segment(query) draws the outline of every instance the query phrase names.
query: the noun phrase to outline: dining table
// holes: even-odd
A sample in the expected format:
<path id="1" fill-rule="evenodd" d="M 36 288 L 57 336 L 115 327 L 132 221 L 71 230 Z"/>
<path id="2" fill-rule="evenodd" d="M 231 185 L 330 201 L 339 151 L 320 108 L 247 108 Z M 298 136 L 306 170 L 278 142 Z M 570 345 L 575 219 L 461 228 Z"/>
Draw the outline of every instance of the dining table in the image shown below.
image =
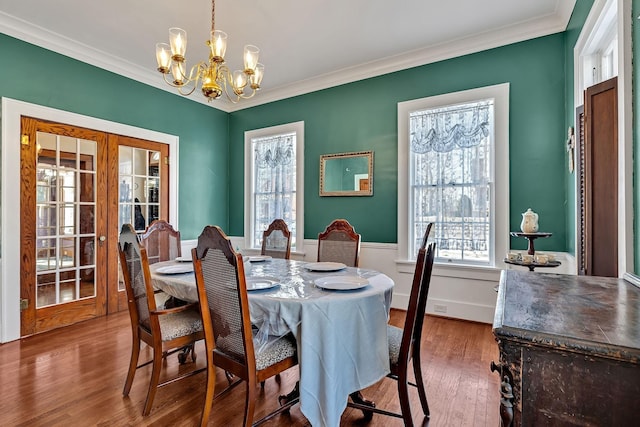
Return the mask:
<path id="1" fill-rule="evenodd" d="M 257 256 L 244 256 L 243 260 L 248 294 L 251 322 L 258 329 L 254 340 L 256 352 L 262 351 L 275 340 L 291 332 L 296 339 L 299 364 L 299 386 L 300 410 L 313 427 L 338 427 L 349 397 L 378 381 L 389 373 L 389 354 L 387 336 L 387 325 L 394 282 L 386 274 L 373 270 L 346 266 L 340 263 L 317 263 Z M 176 298 L 190 302 L 198 302 L 198 296 L 192 261 L 186 257 L 178 260 L 161 262 L 150 265 L 151 276 L 155 287 Z"/>

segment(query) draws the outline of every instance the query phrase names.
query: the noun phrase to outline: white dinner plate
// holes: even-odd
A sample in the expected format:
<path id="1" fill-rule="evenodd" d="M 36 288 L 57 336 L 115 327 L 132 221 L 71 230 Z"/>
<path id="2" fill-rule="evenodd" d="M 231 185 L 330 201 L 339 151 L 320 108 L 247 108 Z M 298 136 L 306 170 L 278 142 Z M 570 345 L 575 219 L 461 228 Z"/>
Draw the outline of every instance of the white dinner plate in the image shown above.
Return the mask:
<path id="1" fill-rule="evenodd" d="M 193 261 L 191 257 L 179 256 L 181 257 L 176 257 L 174 260 L 178 262 L 191 262 Z"/>
<path id="2" fill-rule="evenodd" d="M 279 284 L 279 282 L 276 278 L 270 277 L 253 277 L 249 276 L 251 277 L 246 277 L 246 283 L 247 291 L 262 290 L 273 288 Z"/>
<path id="3" fill-rule="evenodd" d="M 194 268 L 192 263 L 181 263 L 181 264 L 165 266 L 157 268 L 155 271 L 161 274 L 180 274 L 193 272 Z"/>
<path id="4" fill-rule="evenodd" d="M 335 262 L 317 262 L 315 263 L 309 263 L 304 265 L 304 269 L 305 268 L 312 271 L 337 271 L 346 268 L 346 264 Z"/>
<path id="5" fill-rule="evenodd" d="M 271 256 L 249 256 L 248 259 L 251 262 L 263 262 L 269 260 L 273 259 L 272 258 Z"/>
<path id="6" fill-rule="evenodd" d="M 324 289 L 337 290 L 353 290 L 362 288 L 368 285 L 370 283 L 367 279 L 357 276 L 330 276 L 318 278 L 314 281 L 316 286 L 320 287 Z"/>

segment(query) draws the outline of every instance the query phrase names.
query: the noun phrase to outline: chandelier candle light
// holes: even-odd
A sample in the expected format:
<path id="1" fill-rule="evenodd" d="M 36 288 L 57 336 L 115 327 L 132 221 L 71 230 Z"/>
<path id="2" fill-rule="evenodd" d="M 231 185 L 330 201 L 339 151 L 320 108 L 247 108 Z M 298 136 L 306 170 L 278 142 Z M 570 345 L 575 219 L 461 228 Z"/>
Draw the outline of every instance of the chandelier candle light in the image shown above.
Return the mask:
<path id="1" fill-rule="evenodd" d="M 226 52 L 227 36 L 225 32 L 215 29 L 215 0 L 212 1 L 211 37 L 205 42 L 209 47 L 209 59 L 195 64 L 187 76 L 185 55 L 187 42 L 187 35 L 185 30 L 178 28 L 169 28 L 170 44 L 160 43 L 156 45 L 157 70 L 163 74 L 166 83 L 176 88 L 181 95 L 189 96 L 199 87 L 206 98 L 210 101 L 219 98 L 223 92 L 231 102 L 235 103 L 242 99 L 252 98 L 260 87 L 264 71 L 264 66 L 258 62 L 259 49 L 252 45 L 245 45 L 244 50 L 244 70 L 237 70 L 232 73 L 226 65 L 224 57 Z M 251 94 L 245 94 L 244 90 L 248 85 L 251 89 Z M 228 85 L 232 88 L 233 94 L 228 93 Z M 167 77 L 170 72 L 172 76 L 172 81 Z"/>

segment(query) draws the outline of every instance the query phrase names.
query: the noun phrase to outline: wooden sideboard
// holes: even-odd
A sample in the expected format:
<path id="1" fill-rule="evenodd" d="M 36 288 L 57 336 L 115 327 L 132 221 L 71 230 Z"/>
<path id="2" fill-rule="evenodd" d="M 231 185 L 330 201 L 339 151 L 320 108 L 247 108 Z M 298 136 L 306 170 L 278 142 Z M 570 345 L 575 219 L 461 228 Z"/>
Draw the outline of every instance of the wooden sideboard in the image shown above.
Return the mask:
<path id="1" fill-rule="evenodd" d="M 638 425 L 640 418 L 640 289 L 623 279 L 503 270 L 501 275 L 493 331 L 499 346 L 500 360 L 490 367 L 501 375 L 501 400 L 500 411 L 503 426 L 621 426 Z"/>

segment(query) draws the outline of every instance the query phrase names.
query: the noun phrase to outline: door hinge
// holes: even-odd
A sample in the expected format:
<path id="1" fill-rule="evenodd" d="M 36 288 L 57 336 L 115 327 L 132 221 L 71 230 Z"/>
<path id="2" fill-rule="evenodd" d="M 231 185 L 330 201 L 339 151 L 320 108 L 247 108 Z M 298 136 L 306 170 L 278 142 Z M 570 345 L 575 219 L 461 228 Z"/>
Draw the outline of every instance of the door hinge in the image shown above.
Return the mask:
<path id="1" fill-rule="evenodd" d="M 25 310 L 27 309 L 29 304 L 29 300 L 27 299 L 20 299 L 20 311 Z"/>
<path id="2" fill-rule="evenodd" d="M 29 135 L 27 134 L 22 134 L 21 137 L 21 144 L 24 145 L 29 145 L 30 143 L 29 139 Z"/>
<path id="3" fill-rule="evenodd" d="M 169 165 L 170 161 L 169 163 L 169 158 L 167 155 L 164 159 L 164 161 L 165 165 Z"/>

